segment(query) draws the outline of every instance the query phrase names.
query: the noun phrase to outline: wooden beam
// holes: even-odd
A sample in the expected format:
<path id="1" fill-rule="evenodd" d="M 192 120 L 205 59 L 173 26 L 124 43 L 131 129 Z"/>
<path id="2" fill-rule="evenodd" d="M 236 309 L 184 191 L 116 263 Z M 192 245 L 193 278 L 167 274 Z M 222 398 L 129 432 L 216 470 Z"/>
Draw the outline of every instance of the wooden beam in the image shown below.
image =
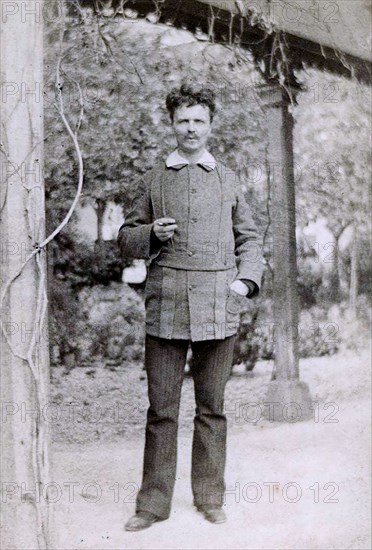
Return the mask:
<path id="1" fill-rule="evenodd" d="M 289 421 L 293 417 L 303 421 L 311 415 L 311 400 L 308 388 L 299 378 L 299 356 L 298 352 L 299 334 L 298 320 L 299 312 L 297 288 L 295 194 L 293 151 L 293 119 L 289 109 L 289 97 L 279 85 L 267 85 L 259 89 L 263 106 L 267 113 L 267 118 L 269 142 L 268 149 L 270 195 L 271 199 L 270 212 L 273 240 L 273 273 L 274 325 L 275 368 L 273 378 L 268 388 L 266 402 L 266 413 L 270 420 Z"/>
<path id="2" fill-rule="evenodd" d="M 285 40 L 285 52 L 288 59 L 289 77 L 288 85 L 296 85 L 292 71 L 302 69 L 305 64 L 348 78 L 352 77 L 367 85 L 372 84 L 372 63 L 368 61 L 343 52 L 338 52 L 331 48 L 320 44 L 311 40 L 299 37 L 287 32 L 280 31 Z M 275 33 L 268 35 L 265 30 L 255 25 L 250 25 L 247 19 L 236 13 L 232 19 L 232 12 L 226 7 L 228 2 L 222 2 L 226 9 L 213 8 L 215 17 L 214 28 L 214 41 L 225 44 L 238 39 L 243 47 L 251 51 L 259 68 L 262 60 L 267 61 L 272 53 L 272 47 Z M 172 23 L 176 27 L 186 27 L 192 31 L 198 27 L 208 35 L 211 15 L 211 8 L 208 4 L 195 0 L 165 0 L 160 4 L 159 21 Z M 144 17 L 150 12 L 154 12 L 154 3 L 150 0 L 130 0 L 125 3 L 125 9 L 130 8 L 137 11 L 140 17 Z M 83 6 L 97 6 L 96 0 L 80 0 Z M 268 71 L 264 71 L 264 75 L 268 82 L 273 81 Z M 120 0 L 113 0 L 113 6 L 117 6 Z"/>

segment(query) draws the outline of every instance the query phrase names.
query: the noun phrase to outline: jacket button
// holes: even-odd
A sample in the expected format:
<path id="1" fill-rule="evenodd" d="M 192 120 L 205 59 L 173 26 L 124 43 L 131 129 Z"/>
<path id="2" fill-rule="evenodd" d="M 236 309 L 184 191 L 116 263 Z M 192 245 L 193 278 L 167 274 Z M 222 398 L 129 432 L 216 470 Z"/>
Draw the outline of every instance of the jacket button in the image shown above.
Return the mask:
<path id="1" fill-rule="evenodd" d="M 188 252 L 188 256 L 191 256 L 189 257 L 193 256 L 193 252 L 189 251 Z"/>
<path id="2" fill-rule="evenodd" d="M 198 191 L 194 188 L 192 188 L 191 191 L 192 194 L 194 194 Z"/>
<path id="3" fill-rule="evenodd" d="M 192 218 L 191 220 L 191 224 L 192 222 L 193 224 L 197 222 L 197 219 L 196 218 Z"/>

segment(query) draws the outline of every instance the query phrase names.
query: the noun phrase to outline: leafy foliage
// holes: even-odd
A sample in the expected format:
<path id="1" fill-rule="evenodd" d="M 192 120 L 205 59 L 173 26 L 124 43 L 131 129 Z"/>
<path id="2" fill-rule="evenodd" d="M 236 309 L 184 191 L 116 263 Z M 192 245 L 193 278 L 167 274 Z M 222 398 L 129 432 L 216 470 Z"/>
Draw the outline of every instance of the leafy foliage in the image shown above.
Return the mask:
<path id="1" fill-rule="evenodd" d="M 337 238 L 348 225 L 355 224 L 359 233 L 370 234 L 370 185 L 372 173 L 372 156 L 370 144 L 370 122 L 372 114 L 370 90 L 357 83 L 311 70 L 309 73 L 300 75 L 306 85 L 308 89 L 300 95 L 299 104 L 294 113 L 297 124 L 295 134 L 296 158 L 301 174 L 297 182 L 297 200 L 300 225 L 305 225 L 308 221 L 322 216 L 327 219 L 328 226 Z"/>
<path id="2" fill-rule="evenodd" d="M 93 247 L 84 245 L 73 240 L 70 236 L 65 234 L 59 240 L 52 250 L 50 261 L 53 267 L 54 277 L 61 281 L 67 281 L 71 288 L 78 290 L 83 287 L 88 286 L 93 286 L 99 284 L 106 285 L 113 281 L 120 282 L 123 268 L 123 262 L 118 252 L 116 243 L 111 241 L 105 241 L 96 243 Z"/>
<path id="3" fill-rule="evenodd" d="M 79 133 L 85 164 L 84 200 L 94 201 L 98 199 L 112 200 L 127 208 L 134 184 L 140 175 L 151 168 L 156 158 L 166 155 L 175 144 L 165 108 L 165 98 L 169 90 L 184 78 L 195 78 L 214 87 L 220 102 L 219 114 L 215 122 L 215 136 L 211 142 L 211 149 L 224 161 L 243 174 L 249 160 L 257 160 L 262 164 L 264 136 L 263 114 L 252 92 L 257 76 L 252 67 L 244 66 L 236 53 L 225 50 L 223 64 L 213 65 L 214 57 L 206 53 L 223 47 L 212 45 L 200 44 L 187 33 L 190 42 L 179 47 L 169 47 L 161 41 L 170 32 L 166 25 L 154 26 L 140 20 L 131 26 L 122 21 L 110 21 L 91 19 L 86 16 L 71 21 L 64 46 L 62 69 L 65 75 L 63 87 L 70 120 L 77 120 L 79 104 L 76 82 L 80 84 L 85 108 L 85 114 Z M 51 200 L 66 202 L 66 195 L 71 198 L 76 177 L 72 148 L 68 136 L 64 135 L 60 120 L 50 101 L 46 104 L 47 127 L 53 129 L 46 142 L 48 163 L 46 167 L 49 196 Z M 54 78 L 52 70 L 58 53 L 57 45 L 51 44 L 46 79 L 51 83 Z"/>

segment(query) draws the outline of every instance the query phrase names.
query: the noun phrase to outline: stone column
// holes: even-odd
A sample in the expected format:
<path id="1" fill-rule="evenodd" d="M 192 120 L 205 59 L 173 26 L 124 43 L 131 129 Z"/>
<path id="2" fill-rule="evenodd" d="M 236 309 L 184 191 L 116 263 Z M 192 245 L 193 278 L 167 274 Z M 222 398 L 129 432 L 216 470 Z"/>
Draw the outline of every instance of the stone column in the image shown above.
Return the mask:
<path id="1" fill-rule="evenodd" d="M 294 165 L 293 160 L 293 118 L 288 108 L 290 104 L 289 97 L 280 85 L 265 85 L 260 88 L 260 97 L 267 115 L 268 135 L 269 140 L 268 157 L 270 168 L 270 194 L 271 198 L 270 211 L 273 242 L 273 256 L 272 261 L 273 271 L 274 327 L 275 366 L 271 382 L 269 383 L 264 410 L 269 420 L 284 421 L 294 421 L 307 418 L 311 412 L 311 399 L 307 385 L 299 380 L 299 366 L 298 349 L 299 337 L 298 318 L 299 312 L 297 290 L 296 242 Z"/>

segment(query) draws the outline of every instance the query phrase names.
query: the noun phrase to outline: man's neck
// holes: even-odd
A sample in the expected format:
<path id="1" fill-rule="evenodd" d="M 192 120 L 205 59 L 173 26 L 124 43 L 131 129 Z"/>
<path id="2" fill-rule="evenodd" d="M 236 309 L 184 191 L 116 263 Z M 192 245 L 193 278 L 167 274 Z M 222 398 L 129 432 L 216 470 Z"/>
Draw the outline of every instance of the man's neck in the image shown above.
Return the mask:
<path id="1" fill-rule="evenodd" d="M 203 155 L 205 151 L 205 148 L 200 151 L 199 151 L 192 153 L 181 150 L 183 149 L 178 148 L 178 153 L 190 163 L 197 163 L 198 161 Z"/>

